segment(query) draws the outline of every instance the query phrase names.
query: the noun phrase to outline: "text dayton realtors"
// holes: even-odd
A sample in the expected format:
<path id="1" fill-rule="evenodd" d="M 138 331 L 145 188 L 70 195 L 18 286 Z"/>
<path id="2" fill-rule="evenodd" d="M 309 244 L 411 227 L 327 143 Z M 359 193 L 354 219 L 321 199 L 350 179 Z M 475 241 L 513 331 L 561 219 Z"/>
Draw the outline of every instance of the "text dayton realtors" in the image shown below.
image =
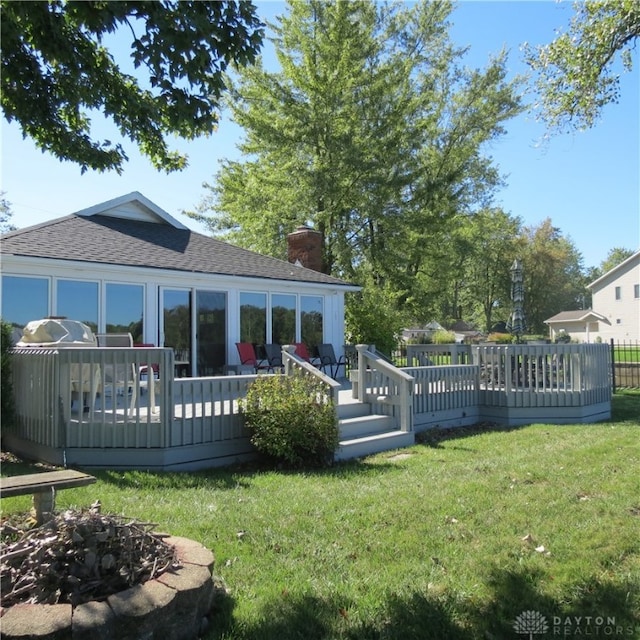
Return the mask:
<path id="1" fill-rule="evenodd" d="M 635 632 L 634 626 L 624 626 L 616 623 L 615 617 L 611 616 L 552 616 L 553 636 L 587 636 L 614 637 L 633 636 Z"/>

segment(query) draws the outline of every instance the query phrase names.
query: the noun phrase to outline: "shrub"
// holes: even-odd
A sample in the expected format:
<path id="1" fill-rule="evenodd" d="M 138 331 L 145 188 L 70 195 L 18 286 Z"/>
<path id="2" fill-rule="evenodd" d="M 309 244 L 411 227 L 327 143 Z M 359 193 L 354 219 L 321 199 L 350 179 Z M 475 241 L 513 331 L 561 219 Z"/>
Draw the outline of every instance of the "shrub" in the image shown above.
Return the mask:
<path id="1" fill-rule="evenodd" d="M 0 374 L 1 378 L 0 397 L 0 419 L 3 425 L 8 425 L 12 423 L 14 416 L 14 401 L 11 374 L 11 357 L 9 350 L 13 347 L 11 336 L 13 327 L 2 319 L 1 324 L 0 357 Z"/>
<path id="2" fill-rule="evenodd" d="M 495 332 L 487 335 L 487 341 L 494 342 L 498 344 L 510 344 L 515 341 L 515 337 L 510 334 L 506 333 L 499 333 Z"/>
<path id="3" fill-rule="evenodd" d="M 432 340 L 433 344 L 451 344 L 455 343 L 455 334 L 453 331 L 441 330 L 436 330 L 432 336 Z"/>
<path id="4" fill-rule="evenodd" d="M 259 376 L 250 386 L 246 396 L 239 404 L 247 426 L 252 433 L 251 441 L 257 449 L 285 466 L 294 468 L 326 466 L 332 464 L 339 439 L 339 430 L 337 416 L 333 402 L 327 394 L 327 389 L 320 381 L 310 376 L 297 373 L 293 375 L 281 375 Z"/>

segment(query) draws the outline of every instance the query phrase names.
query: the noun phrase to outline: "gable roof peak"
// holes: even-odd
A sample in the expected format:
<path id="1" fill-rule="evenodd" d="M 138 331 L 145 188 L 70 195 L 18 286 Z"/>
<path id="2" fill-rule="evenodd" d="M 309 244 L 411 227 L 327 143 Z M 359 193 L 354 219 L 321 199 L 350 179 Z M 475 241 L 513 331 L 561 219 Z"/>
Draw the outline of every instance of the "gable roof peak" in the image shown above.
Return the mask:
<path id="1" fill-rule="evenodd" d="M 73 214 L 82 217 L 89 217 L 98 215 L 156 223 L 167 224 L 177 229 L 188 230 L 188 228 L 138 191 L 132 192 L 78 211 Z"/>
<path id="2" fill-rule="evenodd" d="M 588 288 L 593 288 L 597 284 L 605 280 L 615 272 L 625 267 L 629 264 L 639 259 L 640 257 L 640 248 L 631 255 L 621 262 L 616 265 L 606 272 L 590 283 L 585 286 Z"/>

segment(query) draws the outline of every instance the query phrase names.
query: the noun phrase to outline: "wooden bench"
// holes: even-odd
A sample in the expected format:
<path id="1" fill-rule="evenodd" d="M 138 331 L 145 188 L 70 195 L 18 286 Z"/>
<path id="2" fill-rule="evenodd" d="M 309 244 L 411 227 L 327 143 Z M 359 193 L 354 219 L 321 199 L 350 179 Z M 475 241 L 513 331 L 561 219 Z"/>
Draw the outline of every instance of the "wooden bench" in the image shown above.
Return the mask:
<path id="1" fill-rule="evenodd" d="M 38 524 L 40 524 L 53 513 L 55 506 L 55 494 L 56 490 L 85 486 L 96 482 L 96 477 L 75 470 L 66 469 L 54 471 L 6 477 L 0 477 L 0 497 L 6 497 L 33 494 L 33 506 Z"/>

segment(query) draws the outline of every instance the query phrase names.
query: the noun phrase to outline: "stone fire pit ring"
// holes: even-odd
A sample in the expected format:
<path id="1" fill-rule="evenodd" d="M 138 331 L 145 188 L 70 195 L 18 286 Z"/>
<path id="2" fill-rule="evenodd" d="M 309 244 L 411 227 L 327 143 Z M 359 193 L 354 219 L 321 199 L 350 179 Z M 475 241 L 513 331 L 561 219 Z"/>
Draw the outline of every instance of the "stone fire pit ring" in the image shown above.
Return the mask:
<path id="1" fill-rule="evenodd" d="M 196 640 L 207 628 L 216 590 L 213 577 L 214 557 L 212 552 L 201 544 L 186 538 L 170 536 L 164 539 L 167 544 L 175 547 L 180 566 L 144 583 L 112 595 L 102 601 L 92 601 L 73 608 L 71 604 L 46 605 L 42 604 L 17 604 L 0 611 L 1 638 L 8 640 L 59 640 L 63 639 L 82 640 L 132 640 L 142 638 L 146 640 Z"/>

